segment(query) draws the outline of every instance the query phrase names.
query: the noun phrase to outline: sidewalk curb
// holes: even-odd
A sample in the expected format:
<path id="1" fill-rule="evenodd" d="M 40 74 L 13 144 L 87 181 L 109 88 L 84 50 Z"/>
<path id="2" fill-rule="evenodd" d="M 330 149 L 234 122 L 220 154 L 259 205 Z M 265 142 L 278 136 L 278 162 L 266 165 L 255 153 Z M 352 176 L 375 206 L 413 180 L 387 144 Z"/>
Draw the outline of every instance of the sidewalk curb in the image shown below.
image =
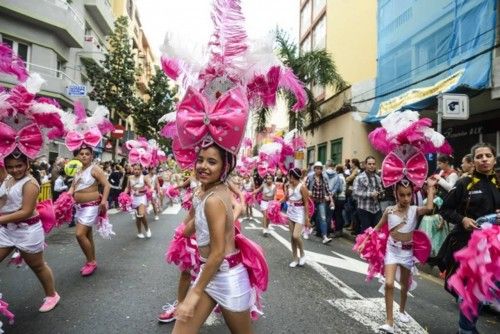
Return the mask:
<path id="1" fill-rule="evenodd" d="M 440 273 L 438 268 L 436 267 L 432 267 L 427 264 L 417 264 L 417 266 L 418 270 L 437 278 L 442 281 L 444 280 L 440 277 Z M 343 230 L 342 238 L 346 239 L 346 240 L 351 242 L 354 244 L 356 236 L 352 235 L 351 235 L 350 231 Z"/>

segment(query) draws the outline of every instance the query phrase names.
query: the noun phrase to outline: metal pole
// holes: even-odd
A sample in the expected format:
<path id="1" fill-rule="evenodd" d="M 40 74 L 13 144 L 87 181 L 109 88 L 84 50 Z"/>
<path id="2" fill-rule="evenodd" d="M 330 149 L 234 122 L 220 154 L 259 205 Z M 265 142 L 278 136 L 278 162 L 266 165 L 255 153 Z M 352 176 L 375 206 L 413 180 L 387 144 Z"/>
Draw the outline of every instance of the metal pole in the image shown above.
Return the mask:
<path id="1" fill-rule="evenodd" d="M 441 109 L 439 108 L 438 107 L 437 116 L 437 132 L 442 133 L 442 115 L 443 113 Z"/>

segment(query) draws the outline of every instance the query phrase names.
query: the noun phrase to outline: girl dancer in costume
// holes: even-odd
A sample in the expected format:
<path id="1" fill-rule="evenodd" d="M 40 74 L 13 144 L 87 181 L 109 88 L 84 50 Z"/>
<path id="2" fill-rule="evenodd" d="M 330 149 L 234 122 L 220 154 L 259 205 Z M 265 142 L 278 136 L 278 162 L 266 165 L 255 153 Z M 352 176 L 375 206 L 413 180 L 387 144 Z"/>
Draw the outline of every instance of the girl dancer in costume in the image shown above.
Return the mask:
<path id="1" fill-rule="evenodd" d="M 76 102 L 74 108 L 75 114 L 63 113 L 62 117 L 67 131 L 65 142 L 67 147 L 82 164 L 82 168 L 75 176 L 68 193 L 75 201 L 76 238 L 86 258 L 86 262 L 80 270 L 81 276 L 91 276 L 97 268 L 95 253 L 95 246 L 93 238 L 93 227 L 97 226 L 98 230 L 102 229 L 101 220 L 107 220 L 107 207 L 110 185 L 104 172 L 99 166 L 93 163 L 93 149 L 101 142 L 103 134 L 115 128 L 107 118 L 109 112 L 106 108 L 99 106 L 91 117 L 87 117 L 85 109 L 81 103 Z M 101 195 L 99 191 L 100 186 L 103 190 Z M 65 198 L 62 194 L 59 199 Z"/>
<path id="2" fill-rule="evenodd" d="M 147 193 L 153 191 L 151 180 L 147 175 L 143 175 L 143 169 L 149 167 L 153 162 L 153 151 L 147 141 L 143 138 L 139 138 L 139 140 L 130 140 L 125 143 L 126 146 L 129 151 L 128 159 L 133 168 L 133 174 L 128 177 L 126 189 L 128 193 L 132 196 L 132 209 L 136 210 L 136 224 L 138 232 L 137 237 L 141 239 L 148 238 L 152 236 L 146 217 L 148 204 Z M 145 236 L 142 232 L 142 226 L 145 230 Z"/>
<path id="3" fill-rule="evenodd" d="M 133 164 L 133 174 L 128 177 L 127 188 L 132 197 L 132 209 L 136 210 L 136 224 L 138 233 L 137 237 L 141 239 L 150 238 L 152 234 L 146 218 L 148 202 L 146 192 L 152 188 L 149 177 L 142 174 L 143 167 L 138 163 Z M 144 226 L 145 234 L 141 233 Z"/>
<path id="4" fill-rule="evenodd" d="M 246 206 L 246 218 L 251 219 L 253 218 L 252 205 L 253 207 L 252 203 L 248 203 L 251 201 L 248 197 L 253 197 L 254 185 L 253 181 L 249 174 L 244 175 L 244 180 L 242 186 L 245 198 Z"/>
<path id="5" fill-rule="evenodd" d="M 442 135 L 430 128 L 432 121 L 428 119 L 418 119 L 418 113 L 411 111 L 392 113 L 381 122 L 383 126 L 370 133 L 369 138 L 373 146 L 387 155 L 382 164 L 382 173 L 381 177 L 384 187 L 394 186 L 396 205 L 388 207 L 385 211 L 380 221 L 374 229 L 369 229 L 362 235 L 357 238 L 355 248 L 362 256 L 366 256 L 370 263 L 368 275 L 370 279 L 377 271 L 384 274 L 386 313 L 386 323 L 378 329 L 387 333 L 394 333 L 393 304 L 394 282 L 397 278 L 401 285 L 401 298 L 398 320 L 403 323 L 409 322 L 410 318 L 405 311 L 408 290 L 415 287 L 410 285 L 412 272 L 415 259 L 423 263 L 430 253 L 430 242 L 425 234 L 415 229 L 418 221 L 418 217 L 432 212 L 437 180 L 431 178 L 427 179 L 428 193 L 427 203 L 425 207 L 418 207 L 411 204 L 415 187 L 420 189 L 424 184 L 428 169 L 424 153 L 432 153 L 438 151 L 445 151 L 449 149 Z M 373 245 L 374 240 L 385 243 L 385 258 L 372 260 L 374 256 L 379 256 Z M 387 224 L 389 237 L 381 237 L 377 236 L 379 232 Z M 421 237 L 425 247 L 421 248 Z M 378 262 L 376 269 L 373 262 Z M 384 249 L 380 244 L 378 249 Z"/>
<path id="6" fill-rule="evenodd" d="M 302 239 L 301 237 L 304 224 L 308 227 L 310 227 L 309 214 L 309 193 L 306 187 L 300 182 L 302 174 L 300 168 L 293 168 L 288 172 L 289 182 L 286 193 L 286 200 L 288 205 L 287 210 L 287 214 L 289 222 L 289 226 L 291 235 L 291 241 L 293 261 L 289 265 L 290 267 L 303 266 L 306 262 Z"/>
<path id="7" fill-rule="evenodd" d="M 394 287 L 395 278 L 399 276 L 399 280 L 401 287 L 401 295 L 399 312 L 397 316 L 400 322 L 405 323 L 410 322 L 410 317 L 405 311 L 408 292 L 410 288 L 411 274 L 414 267 L 414 256 L 412 248 L 413 232 L 415 229 L 418 221 L 418 217 L 432 212 L 433 208 L 433 200 L 436 191 L 434 187 L 437 181 L 431 178 L 427 180 L 428 192 L 427 205 L 424 207 L 418 207 L 411 204 L 414 188 L 413 184 L 409 180 L 403 179 L 395 185 L 396 205 L 388 207 L 385 211 L 380 221 L 373 230 L 377 232 L 386 224 L 388 224 L 389 236 L 384 263 L 386 318 L 386 323 L 378 328 L 386 333 L 394 333 L 393 303 Z M 359 248 L 359 252 L 363 252 L 364 244 Z M 399 270 L 399 275 L 395 274 Z"/>
<path id="8" fill-rule="evenodd" d="M 270 201 L 274 200 L 276 192 L 276 187 L 273 181 L 273 177 L 271 174 L 267 174 L 265 177 L 264 183 L 252 193 L 255 195 L 260 192 L 262 192 L 262 199 L 260 202 L 260 207 L 262 211 L 263 215 L 263 236 L 267 236 L 269 232 L 268 226 L 269 224 L 267 216 L 267 212 L 268 206 Z"/>
<path id="9" fill-rule="evenodd" d="M 4 260 L 14 249 L 18 249 L 23 259 L 34 272 L 42 285 L 46 296 L 39 312 L 47 312 L 51 310 L 59 303 L 60 297 L 56 291 L 52 271 L 43 258 L 44 240 L 44 231 L 36 208 L 39 186 L 37 182 L 28 172 L 29 168 L 28 158 L 18 150 L 5 158 L 4 163 L 9 175 L 3 183 L 0 192 L 4 195 L 6 202 L 0 209 L 0 262 Z"/>
<path id="10" fill-rule="evenodd" d="M 45 241 L 43 228 L 39 212 L 36 208 L 39 189 L 39 184 L 29 173 L 30 166 L 29 159 L 35 159 L 40 152 L 46 139 L 54 139 L 63 136 L 64 130 L 59 113 L 62 112 L 54 102 L 45 98 L 35 98 L 37 93 L 43 81 L 38 74 L 29 75 L 22 60 L 15 55 L 10 48 L 0 43 L 0 72 L 16 76 L 21 83 L 10 90 L 0 87 L 0 142 L 0 166 L 5 167 L 1 174 L 5 177 L 0 187 L 0 263 L 15 249 L 19 250 L 22 257 L 35 274 L 42 285 L 46 296 L 39 312 L 47 312 L 53 309 L 58 303 L 60 298 L 54 287 L 54 278 L 51 270 L 45 261 L 43 255 Z M 0 299 L 0 307 L 6 312 L 7 305 Z"/>
<path id="11" fill-rule="evenodd" d="M 177 321 L 173 333 L 184 333 L 197 332 L 217 303 L 221 306 L 224 319 L 233 333 L 251 333 L 250 315 L 249 311 L 254 302 L 252 290 L 247 270 L 241 261 L 241 253 L 236 249 L 235 240 L 234 219 L 231 207 L 231 194 L 228 188 L 221 180 L 234 166 L 234 156 L 213 143 L 199 152 L 196 164 L 196 169 L 201 185 L 194 198 L 196 237 L 202 265 L 201 270 L 195 282 L 182 303 L 177 307 L 176 314 Z"/>
<path id="12" fill-rule="evenodd" d="M 106 213 L 107 207 L 107 199 L 109 195 L 110 187 L 109 183 L 102 169 L 97 165 L 93 163 L 93 151 L 91 147 L 84 144 L 74 151 L 75 158 L 79 160 L 82 164 L 82 170 L 76 174 L 72 184 L 68 193 L 73 196 L 76 203 L 75 219 L 76 221 L 76 237 L 81 249 L 85 256 L 86 262 L 80 271 L 82 276 L 89 276 L 93 274 L 97 268 L 95 252 L 95 246 L 93 238 L 93 228 L 98 222 L 100 214 Z M 99 192 L 99 186 L 103 187 L 103 191 L 102 196 Z"/>

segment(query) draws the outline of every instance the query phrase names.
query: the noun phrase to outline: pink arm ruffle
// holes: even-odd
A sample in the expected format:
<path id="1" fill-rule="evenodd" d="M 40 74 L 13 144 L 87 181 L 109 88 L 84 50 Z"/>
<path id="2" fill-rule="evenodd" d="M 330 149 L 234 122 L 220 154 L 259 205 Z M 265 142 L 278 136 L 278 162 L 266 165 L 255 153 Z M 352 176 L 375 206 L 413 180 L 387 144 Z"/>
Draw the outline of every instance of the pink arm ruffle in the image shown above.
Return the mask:
<path id="1" fill-rule="evenodd" d="M 483 228 L 474 231 L 466 247 L 455 253 L 454 257 L 460 265 L 456 273 L 449 278 L 448 282 L 448 286 L 457 292 L 457 294 L 463 298 L 463 302 L 460 305 L 460 309 L 467 318 L 471 319 L 478 316 L 478 305 L 482 302 L 494 302 L 498 303 L 500 300 L 500 235 L 500 226 L 496 225 L 488 226 L 483 225 Z"/>
<path id="2" fill-rule="evenodd" d="M 270 221 L 272 223 L 280 225 L 285 225 L 288 223 L 288 219 L 286 215 L 284 215 L 281 211 L 281 203 L 278 201 L 273 200 L 269 202 L 267 212 L 267 217 Z"/>
<path id="3" fill-rule="evenodd" d="M 121 192 L 118 197 L 119 206 L 121 210 L 125 212 L 129 212 L 132 208 L 131 209 L 132 201 L 131 196 L 126 192 Z"/>
<path id="4" fill-rule="evenodd" d="M 54 208 L 55 216 L 57 221 L 56 226 L 60 226 L 67 222 L 70 222 L 72 219 L 72 213 L 73 215 L 72 209 L 75 202 L 74 198 L 67 192 L 63 192 L 54 203 Z"/>
<path id="5" fill-rule="evenodd" d="M 388 235 L 387 225 L 385 225 L 379 233 L 370 227 L 363 233 L 357 236 L 353 250 L 360 254 L 361 258 L 365 259 L 368 263 L 368 271 L 366 280 L 369 281 L 379 274 L 383 275 L 384 271 L 384 259 L 386 251 Z M 360 253 L 359 248 L 364 243 L 366 244 Z"/>
<path id="6" fill-rule="evenodd" d="M 176 228 L 173 238 L 168 247 L 165 256 L 165 260 L 168 264 L 176 264 L 181 272 L 190 271 L 198 272 L 200 265 L 200 261 L 198 249 L 195 237 L 193 236 L 185 236 L 184 232 L 185 226 L 183 223 Z"/>
<path id="7" fill-rule="evenodd" d="M 252 205 L 256 204 L 256 199 L 252 192 L 243 191 L 245 203 L 247 205 Z"/>
<path id="8" fill-rule="evenodd" d="M 165 195 L 172 199 L 178 197 L 180 194 L 179 190 L 174 186 L 170 185 L 165 189 Z"/>

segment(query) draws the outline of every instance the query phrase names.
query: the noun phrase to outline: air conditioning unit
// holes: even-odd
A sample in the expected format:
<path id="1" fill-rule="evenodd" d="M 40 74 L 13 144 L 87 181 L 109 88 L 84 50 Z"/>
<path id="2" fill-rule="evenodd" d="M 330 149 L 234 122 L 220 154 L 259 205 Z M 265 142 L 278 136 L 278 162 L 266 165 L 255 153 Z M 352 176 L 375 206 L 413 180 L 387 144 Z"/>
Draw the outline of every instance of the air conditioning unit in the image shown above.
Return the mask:
<path id="1" fill-rule="evenodd" d="M 438 112 L 442 112 L 443 119 L 465 120 L 469 118 L 469 99 L 468 95 L 464 94 L 440 94 L 438 97 Z"/>
<path id="2" fill-rule="evenodd" d="M 85 35 L 84 37 L 84 41 L 86 42 L 90 42 L 94 43 L 95 41 L 95 37 L 91 35 Z"/>

